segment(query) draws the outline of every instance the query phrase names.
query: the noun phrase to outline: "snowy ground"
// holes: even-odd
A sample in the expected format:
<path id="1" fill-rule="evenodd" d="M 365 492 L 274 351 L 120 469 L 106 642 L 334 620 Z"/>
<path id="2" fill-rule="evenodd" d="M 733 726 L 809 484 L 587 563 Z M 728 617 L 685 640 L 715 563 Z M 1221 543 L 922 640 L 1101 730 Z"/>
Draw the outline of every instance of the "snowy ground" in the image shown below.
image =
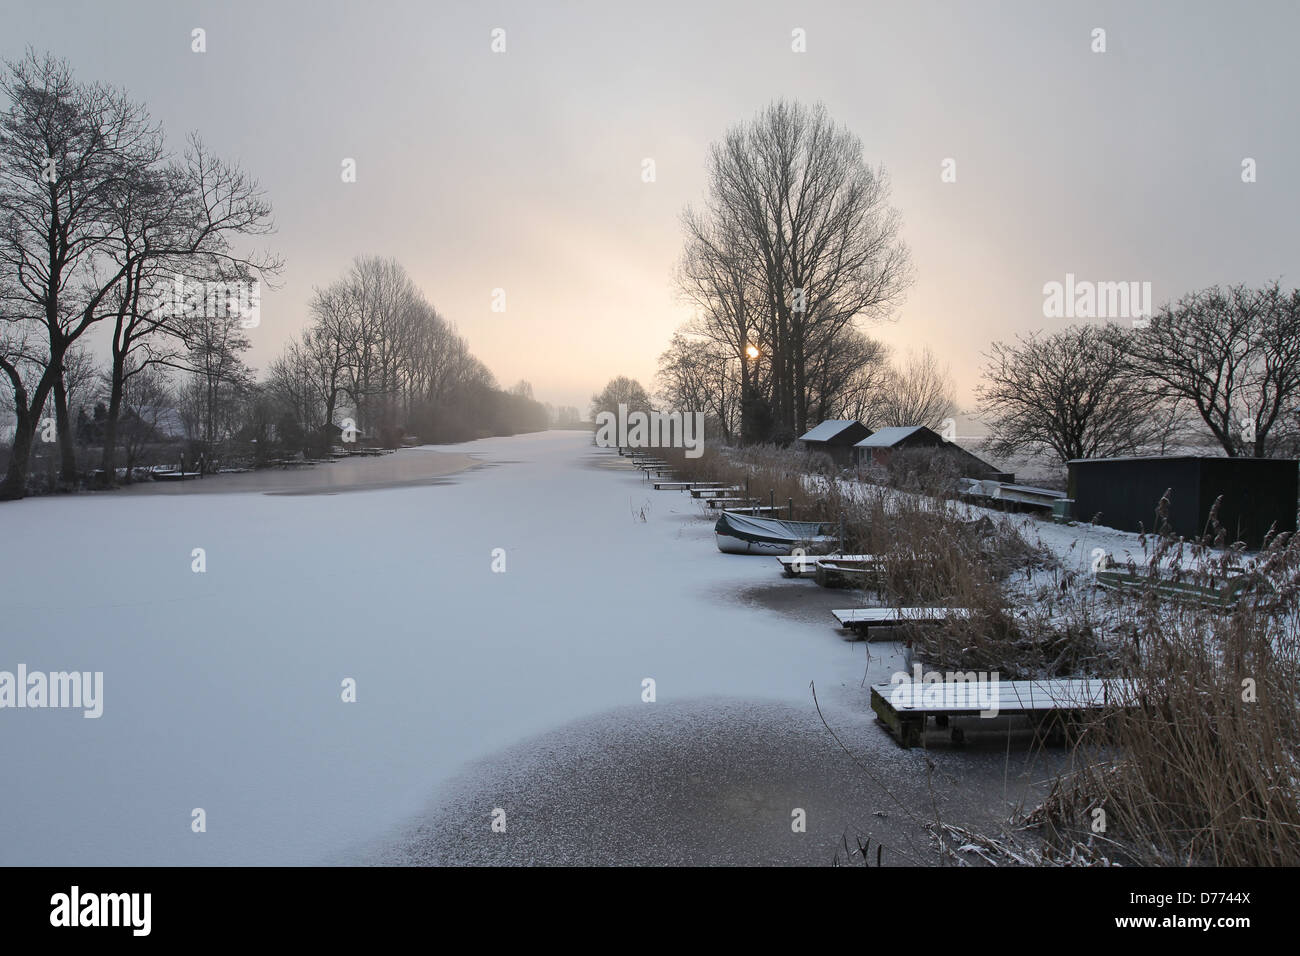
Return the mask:
<path id="1" fill-rule="evenodd" d="M 828 862 L 845 835 L 864 829 L 923 860 L 919 817 L 977 824 L 1003 818 L 1044 770 L 1005 742 L 954 751 L 902 751 L 873 723 L 863 682 L 885 681 L 898 665 L 893 645 L 844 642 L 825 609 L 854 599 L 780 577 L 775 560 L 721 555 L 699 503 L 680 493 L 658 492 L 582 433 L 552 432 L 451 446 L 482 464 L 431 486 L 326 494 L 105 495 L 34 499 L 0 506 L 0 669 L 104 671 L 103 717 L 51 709 L 0 710 L 0 864 L 246 864 L 390 861 L 415 862 Z M 825 716 L 869 772 L 861 772 L 822 729 L 808 689 L 815 682 Z M 807 840 L 791 840 L 792 808 L 810 809 Z M 496 807 L 507 809 L 509 844 L 489 828 Z M 206 811 L 207 832 L 191 832 L 193 808 Z M 344 679 L 356 680 L 357 703 L 341 701 Z M 206 549 L 206 573 L 192 572 L 194 548 Z M 644 678 L 656 681 L 657 702 L 642 702 Z M 506 573 L 492 571 L 496 548 L 504 549 Z"/>

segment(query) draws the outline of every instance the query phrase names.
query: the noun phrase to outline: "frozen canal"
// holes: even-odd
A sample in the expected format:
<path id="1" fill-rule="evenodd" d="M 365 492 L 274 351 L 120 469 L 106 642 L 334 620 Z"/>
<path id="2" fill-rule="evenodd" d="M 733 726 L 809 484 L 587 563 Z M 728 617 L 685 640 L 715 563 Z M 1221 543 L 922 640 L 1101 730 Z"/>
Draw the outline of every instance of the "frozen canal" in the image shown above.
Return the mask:
<path id="1" fill-rule="evenodd" d="M 554 432 L 447 447 L 481 464 L 425 485 L 325 494 L 124 494 L 35 499 L 0 506 L 0 671 L 103 671 L 103 715 L 89 720 L 78 710 L 0 710 L 0 864 L 299 864 L 364 862 L 829 863 L 846 836 L 867 832 L 886 843 L 886 862 L 927 862 L 921 818 L 978 824 L 1002 818 L 1023 793 L 1022 777 L 1042 779 L 1021 748 L 902 752 L 872 721 L 863 682 L 868 646 L 841 641 L 825 609 L 845 602 L 805 581 L 782 581 L 772 559 L 724 556 L 714 548 L 711 523 L 683 493 L 658 492 L 579 432 Z M 869 681 L 887 680 L 896 665 L 889 644 L 874 644 Z M 861 767 L 821 728 L 808 687 L 814 680 L 824 713 Z M 807 833 L 790 829 L 796 807 L 807 812 Z M 655 703 L 641 700 L 646 678 L 655 681 Z M 205 814 L 206 832 L 191 829 L 196 807 Z M 505 833 L 492 831 L 496 809 L 504 810 Z M 343 701 L 347 679 L 355 680 L 356 702 Z M 204 549 L 205 572 L 193 571 L 196 548 Z"/>

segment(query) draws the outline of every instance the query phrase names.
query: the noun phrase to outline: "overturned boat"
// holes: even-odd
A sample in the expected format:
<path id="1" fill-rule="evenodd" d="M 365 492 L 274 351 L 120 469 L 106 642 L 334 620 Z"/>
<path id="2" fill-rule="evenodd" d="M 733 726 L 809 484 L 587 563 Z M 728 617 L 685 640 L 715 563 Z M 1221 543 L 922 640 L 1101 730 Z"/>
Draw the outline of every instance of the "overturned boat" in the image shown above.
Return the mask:
<path id="1" fill-rule="evenodd" d="M 724 511 L 715 524 L 715 535 L 718 548 L 725 553 L 759 555 L 790 555 L 795 548 L 802 548 L 809 554 L 824 553 L 836 544 L 836 538 L 830 534 L 827 526 L 818 522 L 793 521 L 745 515 Z"/>

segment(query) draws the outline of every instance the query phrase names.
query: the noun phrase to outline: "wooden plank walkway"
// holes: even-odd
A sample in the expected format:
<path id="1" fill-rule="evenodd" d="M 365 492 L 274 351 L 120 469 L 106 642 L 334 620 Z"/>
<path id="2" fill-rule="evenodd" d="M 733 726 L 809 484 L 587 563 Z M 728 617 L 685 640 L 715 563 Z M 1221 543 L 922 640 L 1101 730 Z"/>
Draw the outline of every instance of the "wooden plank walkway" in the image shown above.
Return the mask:
<path id="1" fill-rule="evenodd" d="M 680 479 L 655 480 L 654 487 L 659 490 L 716 490 L 718 487 L 717 483 L 705 482 L 698 482 Z"/>
<path id="2" fill-rule="evenodd" d="M 733 510 L 730 505 L 739 505 L 746 506 L 760 504 L 760 499 L 756 498 L 730 497 L 713 497 L 701 499 L 705 501 L 710 509 L 717 509 L 720 507 L 724 510 Z"/>
<path id="3" fill-rule="evenodd" d="M 695 498 L 708 498 L 717 495 L 721 495 L 745 490 L 741 487 L 732 485 L 712 485 L 705 487 L 691 488 L 691 496 Z"/>
<path id="4" fill-rule="evenodd" d="M 878 684 L 871 687 L 871 705 L 881 723 L 887 727 L 901 746 L 907 748 L 920 743 L 928 718 L 935 718 L 938 727 L 945 728 L 952 717 L 981 717 L 1028 716 L 1037 726 L 1049 728 L 1049 740 L 1063 740 L 1066 729 L 1086 712 L 1113 706 L 1132 706 L 1137 700 L 1136 685 L 1129 681 L 1092 679 L 1054 679 L 1035 681 L 948 681 L 940 683 L 907 682 Z M 958 744 L 964 742 L 964 730 L 952 727 L 952 741 Z"/>
<path id="5" fill-rule="evenodd" d="M 910 607 L 904 608 L 876 607 L 836 609 L 831 612 L 842 628 L 861 633 L 870 633 L 871 628 L 926 624 L 938 624 L 953 620 L 964 620 L 971 616 L 970 609 L 960 608 Z"/>

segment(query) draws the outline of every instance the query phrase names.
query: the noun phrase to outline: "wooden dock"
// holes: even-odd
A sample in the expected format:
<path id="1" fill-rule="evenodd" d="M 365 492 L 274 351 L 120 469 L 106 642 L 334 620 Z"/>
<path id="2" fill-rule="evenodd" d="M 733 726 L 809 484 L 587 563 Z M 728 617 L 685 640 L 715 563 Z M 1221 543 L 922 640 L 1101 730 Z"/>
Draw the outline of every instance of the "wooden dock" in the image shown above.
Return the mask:
<path id="1" fill-rule="evenodd" d="M 700 490 L 713 490 L 718 488 L 718 484 L 711 482 L 700 482 L 681 479 L 662 479 L 654 481 L 654 487 L 658 490 L 683 490 L 687 491 Z"/>
<path id="2" fill-rule="evenodd" d="M 887 683 L 871 686 L 871 705 L 881 723 L 887 727 L 901 746 L 907 748 L 919 744 L 929 719 L 934 718 L 938 727 L 951 729 L 953 744 L 964 742 L 964 729 L 949 726 L 950 718 L 1027 716 L 1038 726 L 1047 728 L 1049 741 L 1063 741 L 1066 731 L 1087 712 L 1114 706 L 1132 706 L 1136 701 L 1136 686 L 1130 681 L 1090 679 L 1055 679 L 1036 681 L 950 681 L 942 683 Z"/>
<path id="3" fill-rule="evenodd" d="M 732 505 L 747 506 L 758 505 L 761 501 L 757 498 L 731 497 L 711 497 L 700 499 L 706 502 L 710 509 L 735 510 Z"/>
<path id="4" fill-rule="evenodd" d="M 948 621 L 968 619 L 972 613 L 970 609 L 961 608 L 911 607 L 898 608 L 886 607 L 865 607 L 848 609 L 836 609 L 831 612 L 843 628 L 861 634 L 870 634 L 872 628 L 927 624 L 941 624 Z"/>
<path id="5" fill-rule="evenodd" d="M 690 492 L 692 497 L 697 498 L 708 498 L 717 495 L 730 494 L 728 493 L 743 491 L 743 487 L 731 485 L 714 485 L 696 487 L 692 488 Z"/>

